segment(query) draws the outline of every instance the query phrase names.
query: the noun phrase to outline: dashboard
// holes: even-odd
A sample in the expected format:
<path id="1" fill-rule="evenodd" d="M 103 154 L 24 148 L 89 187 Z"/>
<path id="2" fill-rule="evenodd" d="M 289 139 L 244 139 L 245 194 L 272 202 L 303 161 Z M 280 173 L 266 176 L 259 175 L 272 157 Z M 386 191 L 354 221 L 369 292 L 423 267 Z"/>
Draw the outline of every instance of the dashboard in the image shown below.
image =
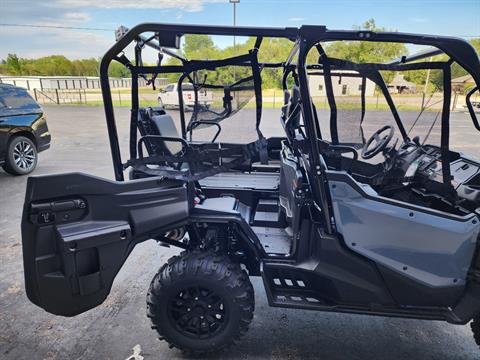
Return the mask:
<path id="1" fill-rule="evenodd" d="M 441 156 L 441 151 L 439 147 L 431 145 L 420 145 L 409 143 L 411 144 L 404 144 L 398 151 L 393 161 L 392 171 L 396 172 L 396 178 L 402 173 L 406 182 L 414 182 L 415 184 L 424 185 L 428 189 L 430 184 L 436 189 L 441 188 L 438 186 L 434 186 L 443 184 L 443 176 Z M 480 206 L 480 163 L 463 157 L 458 153 L 454 152 L 450 152 L 450 171 L 452 178 L 451 184 L 457 193 L 458 198 L 471 202 L 474 209 Z"/>

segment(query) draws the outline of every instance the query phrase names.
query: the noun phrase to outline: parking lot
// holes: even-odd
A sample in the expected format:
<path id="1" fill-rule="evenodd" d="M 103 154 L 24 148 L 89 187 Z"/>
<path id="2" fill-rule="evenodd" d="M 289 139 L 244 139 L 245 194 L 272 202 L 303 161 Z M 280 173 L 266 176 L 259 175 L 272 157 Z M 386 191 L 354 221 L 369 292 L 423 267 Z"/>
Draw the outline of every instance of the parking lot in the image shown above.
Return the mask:
<path id="1" fill-rule="evenodd" d="M 152 241 L 141 244 L 134 250 L 116 279 L 110 295 L 106 302 L 97 308 L 73 318 L 56 317 L 47 313 L 29 302 L 24 292 L 20 225 L 26 177 L 12 177 L 0 170 L 0 359 L 126 359 L 131 355 L 133 346 L 140 345 L 144 359 L 183 359 L 184 355 L 175 349 L 170 350 L 166 343 L 158 340 L 145 314 L 145 296 L 151 279 L 159 267 L 178 250 L 161 247 Z M 249 331 L 240 344 L 219 355 L 220 359 L 478 359 L 480 352 L 473 339 L 469 326 L 455 326 L 440 322 L 398 319 L 283 309 L 268 307 L 261 279 L 254 279 L 256 298 L 255 316 Z M 59 106 L 45 108 L 53 140 L 51 149 L 41 154 L 39 165 L 34 174 L 38 175 L 65 172 L 84 172 L 112 179 L 113 175 L 110 152 L 102 107 L 77 107 Z M 476 155 L 479 151 L 478 135 L 472 132 L 463 113 L 454 113 L 452 121 L 455 147 Z M 129 108 L 116 108 L 120 142 L 126 142 L 128 137 Z M 264 110 L 266 134 L 270 135 L 281 134 L 281 127 L 278 121 L 278 111 Z M 239 127 L 233 136 L 242 138 L 245 125 Z"/>

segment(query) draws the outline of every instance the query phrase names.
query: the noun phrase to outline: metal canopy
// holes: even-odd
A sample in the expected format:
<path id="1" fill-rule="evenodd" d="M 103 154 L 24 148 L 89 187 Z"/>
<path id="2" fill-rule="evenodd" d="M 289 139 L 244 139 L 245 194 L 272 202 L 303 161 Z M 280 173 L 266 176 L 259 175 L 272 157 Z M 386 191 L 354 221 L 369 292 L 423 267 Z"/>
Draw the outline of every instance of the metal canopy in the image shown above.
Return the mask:
<path id="1" fill-rule="evenodd" d="M 421 51 L 411 55 L 405 55 L 391 61 L 386 64 L 390 65 L 394 65 L 412 62 L 415 61 L 424 59 L 443 54 L 443 51 L 435 48 L 431 48 L 433 49 L 427 49 L 423 51 Z"/>

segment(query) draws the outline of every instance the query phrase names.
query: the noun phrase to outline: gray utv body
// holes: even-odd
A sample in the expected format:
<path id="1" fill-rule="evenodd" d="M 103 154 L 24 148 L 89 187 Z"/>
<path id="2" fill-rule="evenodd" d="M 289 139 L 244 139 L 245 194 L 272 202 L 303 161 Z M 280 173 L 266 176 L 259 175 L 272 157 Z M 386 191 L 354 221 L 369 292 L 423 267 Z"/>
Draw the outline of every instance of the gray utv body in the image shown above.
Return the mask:
<path id="1" fill-rule="evenodd" d="M 184 25 L 142 24 L 119 34 L 117 43 L 103 57 L 100 69 L 104 104 L 115 175 L 115 182 L 80 173 L 29 177 L 22 223 L 26 289 L 29 300 L 52 314 L 73 316 L 100 305 L 110 292 L 114 278 L 136 244 L 150 239 L 189 251 L 214 250 L 243 265 L 250 276 L 261 276 L 271 306 L 437 320 L 463 325 L 480 314 L 480 260 L 478 255 L 480 187 L 480 163 L 449 149 L 450 67 L 455 62 L 471 74 L 476 85 L 467 96 L 467 104 L 475 128 L 480 129 L 470 98 L 480 84 L 480 63 L 474 49 L 463 40 L 445 37 L 363 31 L 333 31 L 321 26 L 304 26 L 300 28 L 238 28 Z M 332 75 L 337 71 L 355 72 L 359 77 L 372 80 L 387 99 L 402 145 L 386 150 L 381 131 L 393 131 L 393 126 L 373 134 L 374 151 L 381 147 L 386 155 L 385 164 L 371 165 L 358 157 L 359 147 L 341 141 L 342 123 L 332 90 Z M 410 138 L 379 71 L 431 69 L 444 72 L 444 104 L 441 116 L 441 145 L 435 147 Z M 211 115 L 212 110 L 199 106 L 189 113 L 182 111 L 182 89 L 179 85 L 180 121 L 179 131 L 169 113 L 161 108 L 140 108 L 138 92 L 138 79 L 178 72 L 180 83 L 192 83 L 197 92 L 207 89 L 222 91 L 222 109 Z M 178 48 L 183 34 L 233 35 L 255 37 L 255 44 L 249 52 L 229 59 L 192 61 L 180 58 L 181 65 L 142 65 L 141 52 L 147 47 L 171 56 L 176 56 L 169 48 Z M 329 57 L 318 44 L 331 41 L 365 41 L 407 43 L 432 46 L 434 50 L 380 64 L 359 64 Z M 129 160 L 122 161 L 107 69 L 113 60 L 122 63 L 132 72 L 132 106 Z M 285 137 L 265 138 L 260 130 L 262 111 L 261 73 L 269 68 L 283 71 L 284 105 L 278 126 L 283 126 Z M 255 94 L 252 128 L 259 137 L 246 145 L 216 141 L 222 126 L 235 111 L 233 94 L 248 90 Z M 307 77 L 315 72 L 324 77 L 330 111 L 328 136 L 321 132 Z M 292 53 L 283 63 L 264 63 L 257 60 L 263 37 L 287 39 L 292 42 Z M 225 66 L 245 67 L 251 75 L 222 87 L 195 74 Z M 192 133 L 204 127 L 219 129 L 213 141 L 192 141 Z M 135 45 L 135 59 L 131 61 L 121 52 L 131 44 Z M 307 64 L 308 51 L 317 51 L 318 63 Z M 424 61 L 441 54 L 440 60 Z M 364 144 L 363 156 L 371 149 Z"/>

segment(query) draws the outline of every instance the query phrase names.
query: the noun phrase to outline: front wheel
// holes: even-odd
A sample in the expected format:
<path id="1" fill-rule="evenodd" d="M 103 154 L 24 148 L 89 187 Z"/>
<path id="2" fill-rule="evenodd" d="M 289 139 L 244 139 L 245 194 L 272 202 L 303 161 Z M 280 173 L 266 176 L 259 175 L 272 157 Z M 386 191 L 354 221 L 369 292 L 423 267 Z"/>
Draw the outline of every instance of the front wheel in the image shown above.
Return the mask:
<path id="1" fill-rule="evenodd" d="M 247 273 L 227 257 L 210 252 L 185 252 L 169 260 L 159 271 L 152 280 L 147 297 L 147 314 L 162 340 L 166 340 L 169 344 L 191 354 L 198 355 L 221 350 L 236 342 L 241 336 L 245 334 L 253 317 L 254 305 L 254 294 L 252 285 L 249 280 Z"/>
<path id="2" fill-rule="evenodd" d="M 37 165 L 38 155 L 36 147 L 32 140 L 23 136 L 16 136 L 9 142 L 5 164 L 3 165 L 3 169 L 8 173 L 12 175 L 25 175 L 33 171 Z"/>

